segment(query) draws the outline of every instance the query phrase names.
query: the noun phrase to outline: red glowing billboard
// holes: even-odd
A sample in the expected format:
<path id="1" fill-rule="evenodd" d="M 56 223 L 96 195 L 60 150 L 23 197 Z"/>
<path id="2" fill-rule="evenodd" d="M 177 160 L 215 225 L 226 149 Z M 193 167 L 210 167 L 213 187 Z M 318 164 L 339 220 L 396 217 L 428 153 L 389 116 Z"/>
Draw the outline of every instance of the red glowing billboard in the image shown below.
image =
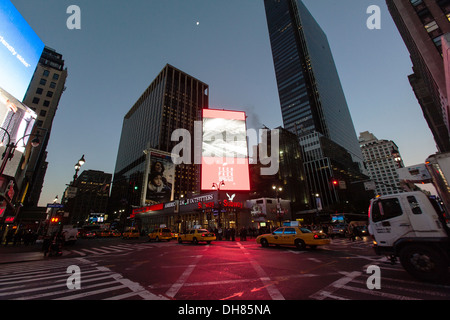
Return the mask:
<path id="1" fill-rule="evenodd" d="M 249 166 L 246 129 L 246 112 L 208 109 L 203 109 L 203 116 L 202 155 L 201 178 L 201 190 L 211 190 L 215 189 L 214 185 L 220 185 L 220 190 L 250 191 Z"/>

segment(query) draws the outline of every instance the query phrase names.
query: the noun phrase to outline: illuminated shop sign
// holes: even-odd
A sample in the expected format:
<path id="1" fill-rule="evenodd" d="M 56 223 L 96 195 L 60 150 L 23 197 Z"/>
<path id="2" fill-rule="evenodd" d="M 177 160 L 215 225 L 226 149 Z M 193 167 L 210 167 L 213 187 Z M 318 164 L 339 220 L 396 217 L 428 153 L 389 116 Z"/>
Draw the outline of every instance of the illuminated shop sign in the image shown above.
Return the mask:
<path id="1" fill-rule="evenodd" d="M 44 44 L 9 0 L 0 0 L 0 87 L 1 87 L 19 100 L 22 101 L 27 90 L 41 55 L 44 48 Z"/>
<path id="2" fill-rule="evenodd" d="M 223 208 L 237 208 L 241 209 L 244 207 L 242 202 L 235 202 L 231 201 L 224 199 L 221 204 Z M 214 200 L 213 202 L 199 202 L 198 205 L 198 209 L 203 209 L 214 208 L 215 204 Z"/>
<path id="3" fill-rule="evenodd" d="M 203 109 L 202 159 L 201 174 L 201 190 L 213 190 L 213 184 L 224 182 L 221 186 L 221 190 L 231 190 L 250 191 L 249 167 L 246 128 L 246 117 L 245 112 L 207 109 Z"/>

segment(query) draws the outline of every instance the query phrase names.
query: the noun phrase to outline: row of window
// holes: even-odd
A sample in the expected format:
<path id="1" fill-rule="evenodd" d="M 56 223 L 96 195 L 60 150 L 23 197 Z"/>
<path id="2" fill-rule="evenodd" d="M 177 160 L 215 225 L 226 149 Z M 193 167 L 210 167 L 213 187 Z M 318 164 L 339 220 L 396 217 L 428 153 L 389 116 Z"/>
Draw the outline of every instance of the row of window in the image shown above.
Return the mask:
<path id="1" fill-rule="evenodd" d="M 442 54 L 442 48 L 441 37 L 443 33 L 441 29 L 435 20 L 435 19 L 427 7 L 423 0 L 410 0 L 410 2 L 415 9 L 419 17 L 423 24 L 425 29 L 439 51 Z M 438 5 L 446 15 L 448 20 L 450 21 L 450 0 L 435 0 Z"/>

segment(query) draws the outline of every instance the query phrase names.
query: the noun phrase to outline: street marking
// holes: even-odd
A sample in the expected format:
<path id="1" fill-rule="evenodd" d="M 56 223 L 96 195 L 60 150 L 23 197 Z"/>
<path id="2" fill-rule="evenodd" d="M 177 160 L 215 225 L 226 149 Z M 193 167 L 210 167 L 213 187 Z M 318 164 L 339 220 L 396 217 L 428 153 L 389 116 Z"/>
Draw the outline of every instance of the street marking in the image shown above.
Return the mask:
<path id="1" fill-rule="evenodd" d="M 260 265 L 254 260 L 249 256 L 248 257 L 249 261 L 252 266 L 256 272 L 270 296 L 273 300 L 285 300 L 285 299 L 281 293 L 276 287 L 273 282 Z M 245 247 L 239 242 L 237 243 L 241 250 L 245 253 L 246 251 Z"/>
<path id="2" fill-rule="evenodd" d="M 355 271 L 340 279 L 332 283 L 323 289 L 314 294 L 310 296 L 310 298 L 318 300 L 322 300 L 326 298 L 329 295 L 340 289 L 350 282 L 354 279 L 362 274 L 361 272 L 357 272 Z M 326 293 L 325 295 L 321 293 Z"/>
<path id="3" fill-rule="evenodd" d="M 188 266 L 188 267 L 183 273 L 180 277 L 171 287 L 166 293 L 166 296 L 173 298 L 178 292 L 185 283 L 190 275 L 193 271 L 195 268 L 197 264 L 203 256 L 199 255 L 194 262 L 194 264 Z"/>

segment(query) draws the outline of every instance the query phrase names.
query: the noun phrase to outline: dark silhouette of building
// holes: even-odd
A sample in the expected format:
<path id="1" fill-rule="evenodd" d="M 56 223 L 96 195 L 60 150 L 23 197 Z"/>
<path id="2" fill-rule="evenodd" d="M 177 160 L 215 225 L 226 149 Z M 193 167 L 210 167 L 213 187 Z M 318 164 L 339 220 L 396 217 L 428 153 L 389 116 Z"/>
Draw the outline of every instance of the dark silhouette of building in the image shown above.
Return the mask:
<path id="1" fill-rule="evenodd" d="M 413 72 L 408 78 L 411 86 L 421 107 L 425 119 L 431 131 L 439 151 L 444 152 L 450 151 L 450 139 L 449 114 L 447 86 L 442 55 L 442 36 L 450 32 L 450 1 L 446 0 L 386 0 L 387 6 L 410 54 Z"/>
<path id="2" fill-rule="evenodd" d="M 89 217 L 91 213 L 106 213 L 108 204 L 112 175 L 112 174 L 101 171 L 93 170 L 85 170 L 80 175 L 71 185 L 77 189 L 76 194 L 73 198 L 69 198 L 65 193 L 62 202 L 70 213 L 70 224 L 76 224 L 80 226 L 84 225 Z"/>

